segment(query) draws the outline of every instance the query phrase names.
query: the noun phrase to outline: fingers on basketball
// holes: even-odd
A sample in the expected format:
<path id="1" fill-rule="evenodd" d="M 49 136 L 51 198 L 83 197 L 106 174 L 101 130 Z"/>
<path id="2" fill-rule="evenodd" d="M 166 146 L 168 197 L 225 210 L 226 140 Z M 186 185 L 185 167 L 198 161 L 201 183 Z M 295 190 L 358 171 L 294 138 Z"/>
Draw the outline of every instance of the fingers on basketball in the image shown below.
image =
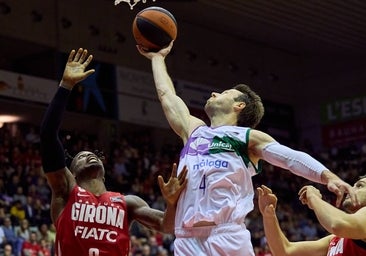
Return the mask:
<path id="1" fill-rule="evenodd" d="M 171 42 L 171 41 L 176 39 L 177 35 L 177 23 L 175 17 L 167 10 L 163 8 L 159 7 L 148 7 L 139 12 L 136 16 L 133 22 L 132 29 L 133 35 L 135 39 L 137 44 L 141 46 L 143 50 L 150 51 L 154 51 L 156 52 L 163 48 L 167 47 Z"/>

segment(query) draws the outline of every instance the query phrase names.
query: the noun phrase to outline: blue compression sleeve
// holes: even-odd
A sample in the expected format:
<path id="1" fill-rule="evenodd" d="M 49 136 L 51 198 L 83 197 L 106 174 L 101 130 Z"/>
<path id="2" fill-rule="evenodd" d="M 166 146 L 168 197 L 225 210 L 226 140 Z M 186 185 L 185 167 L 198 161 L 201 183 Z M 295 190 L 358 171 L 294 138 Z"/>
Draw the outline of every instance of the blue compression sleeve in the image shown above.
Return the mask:
<path id="1" fill-rule="evenodd" d="M 49 105 L 45 114 L 42 121 L 40 134 L 41 140 L 41 154 L 43 169 L 45 173 L 49 172 L 56 171 L 65 167 L 66 165 L 64 150 L 63 146 L 58 136 L 58 134 L 61 124 L 63 115 L 66 109 L 67 101 L 71 91 L 65 88 L 60 86 L 57 91 L 54 97 Z"/>

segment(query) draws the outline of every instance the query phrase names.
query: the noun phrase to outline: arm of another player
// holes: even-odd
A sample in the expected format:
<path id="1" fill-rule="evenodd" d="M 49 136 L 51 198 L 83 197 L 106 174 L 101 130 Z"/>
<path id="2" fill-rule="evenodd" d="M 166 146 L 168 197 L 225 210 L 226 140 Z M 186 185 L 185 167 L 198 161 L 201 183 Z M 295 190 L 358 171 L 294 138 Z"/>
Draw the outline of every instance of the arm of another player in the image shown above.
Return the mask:
<path id="1" fill-rule="evenodd" d="M 177 201 L 182 190 L 186 187 L 187 181 L 186 177 L 187 173 L 186 167 L 181 171 L 178 177 L 176 175 L 176 164 L 174 164 L 170 178 L 166 184 L 161 176 L 159 176 L 158 180 L 160 188 L 162 192 L 164 198 L 167 205 L 165 212 L 151 208 L 148 205 L 145 201 L 140 198 L 136 196 L 129 195 L 125 197 L 128 209 L 129 217 L 129 222 L 135 220 L 149 228 L 162 232 L 174 234 L 174 221 Z"/>
<path id="2" fill-rule="evenodd" d="M 249 140 L 249 147 L 250 157 L 254 159 L 262 159 L 276 166 L 289 170 L 296 175 L 301 176 L 309 180 L 322 184 L 326 184 L 328 189 L 329 190 L 337 195 L 337 200 L 336 204 L 338 208 L 346 192 L 349 194 L 354 204 L 358 205 L 357 197 L 353 187 L 341 179 L 335 174 L 326 168 L 325 166 L 305 152 L 294 150 L 279 143 L 266 133 L 254 129 L 250 131 Z"/>
<path id="3" fill-rule="evenodd" d="M 180 136 L 185 143 L 187 139 L 193 130 L 200 125 L 204 125 L 203 121 L 191 115 L 188 108 L 184 102 L 176 93 L 173 82 L 168 73 L 165 61 L 166 56 L 169 54 L 173 45 L 173 40 L 168 47 L 162 49 L 158 52 L 147 52 L 143 50 L 141 46 L 137 46 L 137 48 L 142 55 L 151 60 L 152 68 L 156 90 L 164 112 L 167 119 L 171 127 L 179 137 Z"/>
<path id="4" fill-rule="evenodd" d="M 257 189 L 258 193 L 258 204 L 260 211 L 262 215 L 265 234 L 268 244 L 274 256 L 308 256 L 306 255 L 319 256 L 326 255 L 327 250 L 332 236 L 328 236 L 323 238 L 316 241 L 310 241 L 290 242 L 286 237 L 282 231 L 275 212 L 277 203 L 277 199 L 276 195 L 272 193 L 271 189 L 263 185 Z"/>
<path id="5" fill-rule="evenodd" d="M 51 207 L 52 213 L 51 217 L 54 223 L 62 210 L 67 200 L 69 194 L 76 182 L 72 174 L 66 166 L 63 146 L 58 136 L 59 130 L 62 122 L 62 118 L 65 111 L 69 95 L 74 85 L 94 72 L 94 70 L 84 71 L 92 59 L 91 54 L 87 59 L 87 50 L 79 49 L 78 51 L 72 50 L 67 61 L 60 86 L 48 107 L 43 119 L 41 126 L 41 155 L 43 168 L 49 185 L 52 191 Z"/>
<path id="6" fill-rule="evenodd" d="M 322 196 L 319 190 L 312 186 L 304 186 L 299 193 L 299 198 L 303 204 L 307 204 L 309 208 L 314 211 L 321 225 L 329 232 L 340 237 L 355 239 L 366 239 L 366 206 L 360 209 L 354 213 L 351 214 L 338 209 L 322 199 Z"/>

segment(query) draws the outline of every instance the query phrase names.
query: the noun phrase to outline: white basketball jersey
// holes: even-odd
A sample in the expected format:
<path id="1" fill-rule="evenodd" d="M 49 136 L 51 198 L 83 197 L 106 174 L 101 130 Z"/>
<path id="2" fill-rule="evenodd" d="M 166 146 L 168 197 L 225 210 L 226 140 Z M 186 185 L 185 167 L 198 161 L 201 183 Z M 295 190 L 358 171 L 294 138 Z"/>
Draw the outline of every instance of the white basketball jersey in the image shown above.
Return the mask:
<path id="1" fill-rule="evenodd" d="M 206 126 L 200 126 L 191 135 L 186 144 L 181 152 L 178 170 L 182 170 L 185 164 L 188 168 L 188 182 L 187 187 L 181 194 L 177 207 L 175 223 L 176 229 L 192 227 L 196 223 L 202 221 L 215 222 L 217 225 L 225 223 L 243 223 L 246 215 L 253 209 L 253 198 L 254 194 L 252 182 L 252 177 L 260 171 L 260 166 L 255 166 L 249 159 L 247 152 L 250 129 L 248 128 L 235 126 L 223 126 L 215 128 L 211 128 Z"/>

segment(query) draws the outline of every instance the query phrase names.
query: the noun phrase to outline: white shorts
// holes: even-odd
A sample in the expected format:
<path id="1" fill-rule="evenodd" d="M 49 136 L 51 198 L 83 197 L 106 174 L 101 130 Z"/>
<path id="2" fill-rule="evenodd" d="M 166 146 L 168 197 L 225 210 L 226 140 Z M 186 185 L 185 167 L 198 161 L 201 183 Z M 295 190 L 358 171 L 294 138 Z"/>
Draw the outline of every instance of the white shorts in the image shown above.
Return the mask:
<path id="1" fill-rule="evenodd" d="M 174 242 L 174 255 L 177 256 L 247 256 L 255 256 L 251 240 L 250 232 L 247 230 L 245 225 L 229 223 L 230 224 L 221 224 L 216 226 L 187 228 L 181 229 L 176 229 L 176 238 Z"/>

